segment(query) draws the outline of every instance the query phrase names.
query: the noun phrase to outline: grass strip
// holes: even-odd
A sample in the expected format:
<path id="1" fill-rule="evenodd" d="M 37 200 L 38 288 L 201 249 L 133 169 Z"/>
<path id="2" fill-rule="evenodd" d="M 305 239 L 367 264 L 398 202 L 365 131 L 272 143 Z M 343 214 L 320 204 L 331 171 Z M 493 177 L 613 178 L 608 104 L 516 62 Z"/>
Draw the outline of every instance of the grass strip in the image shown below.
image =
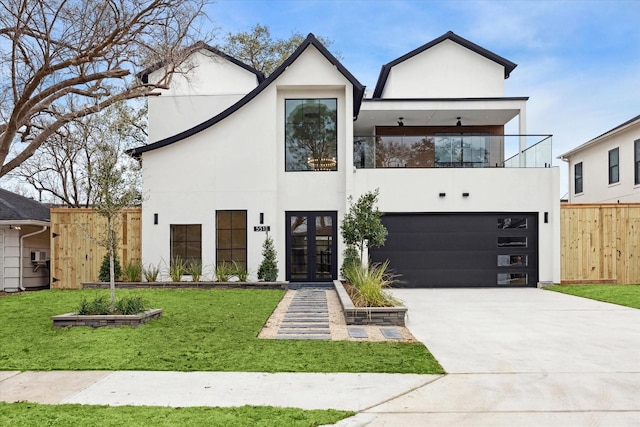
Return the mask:
<path id="1" fill-rule="evenodd" d="M 62 405 L 47 405 L 21 402 L 13 404 L 0 403 L 0 425 L 16 427 L 46 426 L 75 427 L 94 427 L 98 425 L 102 427 L 167 426 L 193 427 L 198 426 L 223 426 L 227 427 L 262 426 L 266 427 L 277 426 L 308 427 L 335 423 L 356 413 L 334 410 L 304 410 L 300 409 L 258 406 L 249 406 L 225 408 L 213 407 L 198 407 L 180 408 L 137 406 L 109 406 L 66 404 Z"/>
<path id="2" fill-rule="evenodd" d="M 366 372 L 440 374 L 444 370 L 421 343 L 274 340 L 258 339 L 257 335 L 284 294 L 281 290 L 233 290 L 159 289 L 123 290 L 116 290 L 116 297 L 142 295 L 150 308 L 164 308 L 163 316 L 140 327 L 100 328 L 77 327 L 53 328 L 50 316 L 74 311 L 83 297 L 92 298 L 109 290 L 52 290 L 23 293 L 0 298 L 0 336 L 5 337 L 0 348 L 0 370 L 128 370 L 195 371 L 294 372 Z"/>
<path id="3" fill-rule="evenodd" d="M 567 294 L 583 297 L 596 300 L 625 306 L 633 308 L 640 309 L 640 285 L 581 285 L 561 286 L 557 285 L 544 288 L 546 289 Z"/>

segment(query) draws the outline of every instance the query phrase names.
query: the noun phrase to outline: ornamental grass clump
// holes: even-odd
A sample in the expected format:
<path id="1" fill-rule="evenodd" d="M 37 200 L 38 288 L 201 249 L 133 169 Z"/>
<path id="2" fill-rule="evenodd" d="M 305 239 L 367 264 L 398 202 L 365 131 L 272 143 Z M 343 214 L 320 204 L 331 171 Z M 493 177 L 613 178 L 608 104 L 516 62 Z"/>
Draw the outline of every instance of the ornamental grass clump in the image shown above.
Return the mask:
<path id="1" fill-rule="evenodd" d="M 120 299 L 115 302 L 114 310 L 110 312 L 110 299 L 105 295 L 101 295 L 89 300 L 83 298 L 76 312 L 79 315 L 97 315 L 120 314 L 126 315 L 137 314 L 146 311 L 146 301 L 140 296 L 126 296 Z"/>
<path id="2" fill-rule="evenodd" d="M 202 263 L 198 260 L 192 260 L 188 265 L 186 270 L 187 274 L 191 275 L 192 281 L 194 282 L 198 282 L 200 281 L 202 277 L 203 271 Z"/>
<path id="3" fill-rule="evenodd" d="M 144 267 L 143 270 L 143 275 L 146 281 L 149 282 L 156 282 L 160 273 L 160 268 L 158 265 L 154 265 L 150 264 L 148 267 Z"/>
<path id="4" fill-rule="evenodd" d="M 393 275 L 387 271 L 388 265 L 388 260 L 381 264 L 373 264 L 369 266 L 363 266 L 358 263 L 351 263 L 344 266 L 345 277 L 352 286 L 350 294 L 352 300 L 355 306 L 360 307 L 388 307 L 398 305 L 398 301 L 393 298 L 385 289 L 394 281 Z"/>
<path id="5" fill-rule="evenodd" d="M 236 271 L 233 264 L 228 263 L 224 261 L 220 263 L 215 267 L 215 273 L 216 281 L 221 282 L 227 282 L 234 276 Z"/>
<path id="6" fill-rule="evenodd" d="M 130 260 L 125 267 L 123 273 L 123 277 L 124 281 L 131 282 L 140 282 L 142 279 L 143 266 L 141 261 L 134 260 Z"/>
<path id="7" fill-rule="evenodd" d="M 240 282 L 247 282 L 248 278 L 248 270 L 242 264 L 237 262 L 238 261 L 233 261 L 234 274 Z"/>
<path id="8" fill-rule="evenodd" d="M 175 257 L 171 262 L 169 268 L 169 276 L 173 282 L 179 282 L 182 280 L 182 276 L 186 273 L 187 265 L 183 259 L 179 257 Z"/>

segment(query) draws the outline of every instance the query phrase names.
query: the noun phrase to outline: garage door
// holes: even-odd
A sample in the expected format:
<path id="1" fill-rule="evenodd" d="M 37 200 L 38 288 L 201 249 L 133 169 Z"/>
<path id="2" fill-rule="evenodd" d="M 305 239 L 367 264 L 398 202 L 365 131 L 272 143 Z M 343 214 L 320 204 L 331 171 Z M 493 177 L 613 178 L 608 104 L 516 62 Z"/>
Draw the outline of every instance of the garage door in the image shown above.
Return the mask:
<path id="1" fill-rule="evenodd" d="M 382 219 L 389 232 L 385 246 L 369 250 L 373 262 L 390 261 L 390 267 L 398 276 L 395 286 L 412 287 L 505 287 L 536 286 L 538 278 L 538 218 L 536 213 L 486 213 L 456 214 L 385 214 Z"/>

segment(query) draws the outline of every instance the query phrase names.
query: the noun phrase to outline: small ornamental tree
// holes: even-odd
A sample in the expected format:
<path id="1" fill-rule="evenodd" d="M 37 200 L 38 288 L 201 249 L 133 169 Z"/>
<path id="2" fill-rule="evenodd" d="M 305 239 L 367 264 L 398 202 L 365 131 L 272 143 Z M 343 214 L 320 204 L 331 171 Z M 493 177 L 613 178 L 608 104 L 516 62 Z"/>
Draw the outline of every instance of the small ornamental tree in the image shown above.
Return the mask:
<path id="1" fill-rule="evenodd" d="M 259 280 L 269 281 L 273 281 L 277 280 L 278 272 L 277 259 L 277 255 L 272 238 L 267 234 L 265 240 L 264 240 L 262 252 L 263 259 L 259 267 L 257 274 Z"/>
<path id="2" fill-rule="evenodd" d="M 351 195 L 349 198 L 350 207 L 343 220 L 340 227 L 344 243 L 349 247 L 354 247 L 359 251 L 360 261 L 363 264 L 364 252 L 365 247 L 378 247 L 383 246 L 388 233 L 386 227 L 382 224 L 381 219 L 383 214 L 376 206 L 379 189 L 374 191 L 365 193 L 354 203 Z"/>

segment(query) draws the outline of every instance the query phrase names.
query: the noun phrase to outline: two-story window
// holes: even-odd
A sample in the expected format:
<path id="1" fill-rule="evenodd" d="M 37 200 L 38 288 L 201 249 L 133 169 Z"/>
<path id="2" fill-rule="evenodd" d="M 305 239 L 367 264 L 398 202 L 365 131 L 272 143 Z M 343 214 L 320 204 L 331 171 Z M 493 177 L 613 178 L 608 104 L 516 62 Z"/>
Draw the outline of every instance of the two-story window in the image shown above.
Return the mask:
<path id="1" fill-rule="evenodd" d="M 609 184 L 619 183 L 619 148 L 615 148 L 608 152 L 608 180 Z"/>
<path id="2" fill-rule="evenodd" d="M 579 194 L 583 192 L 583 164 L 584 163 L 580 162 L 574 165 L 574 194 Z"/>
<path id="3" fill-rule="evenodd" d="M 640 183 L 640 139 L 634 141 L 634 181 L 635 185 L 639 185 Z"/>
<path id="4" fill-rule="evenodd" d="M 285 171 L 337 171 L 337 99 L 331 98 L 327 99 L 285 99 Z"/>

